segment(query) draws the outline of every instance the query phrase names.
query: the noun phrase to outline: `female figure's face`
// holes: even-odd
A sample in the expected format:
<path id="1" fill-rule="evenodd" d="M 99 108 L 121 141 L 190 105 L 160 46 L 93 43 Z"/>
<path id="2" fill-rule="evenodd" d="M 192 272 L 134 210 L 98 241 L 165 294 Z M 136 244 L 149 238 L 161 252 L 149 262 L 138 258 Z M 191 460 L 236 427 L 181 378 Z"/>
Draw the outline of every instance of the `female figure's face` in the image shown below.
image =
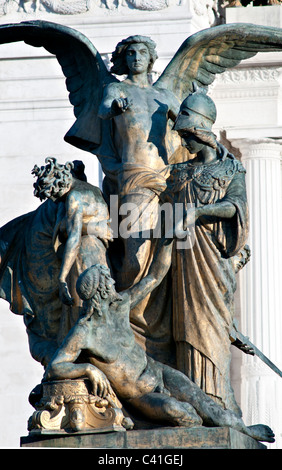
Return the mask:
<path id="1" fill-rule="evenodd" d="M 187 148 L 188 151 L 192 154 L 196 154 L 200 152 L 204 147 L 204 145 L 194 134 L 190 133 L 181 133 L 182 132 L 179 133 L 181 137 L 182 145 Z"/>

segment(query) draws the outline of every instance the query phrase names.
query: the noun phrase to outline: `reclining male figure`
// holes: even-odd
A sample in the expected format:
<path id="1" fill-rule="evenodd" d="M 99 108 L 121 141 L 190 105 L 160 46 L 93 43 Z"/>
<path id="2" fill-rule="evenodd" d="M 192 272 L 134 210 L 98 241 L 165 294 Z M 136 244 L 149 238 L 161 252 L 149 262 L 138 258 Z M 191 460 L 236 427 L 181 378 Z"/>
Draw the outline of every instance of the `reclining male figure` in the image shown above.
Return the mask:
<path id="1" fill-rule="evenodd" d="M 262 425 L 246 426 L 240 417 L 231 411 L 224 409 L 209 397 L 183 373 L 159 362 L 154 360 L 146 354 L 142 347 L 136 343 L 129 319 L 130 310 L 159 284 L 169 269 L 171 261 L 172 240 L 166 240 L 162 245 L 151 266 L 149 273 L 138 284 L 119 294 L 115 291 L 114 282 L 107 267 L 99 265 L 92 266 L 81 274 L 77 282 L 77 292 L 84 302 L 81 315 L 60 346 L 45 371 L 44 380 L 71 379 L 87 376 L 93 385 L 93 393 L 105 398 L 114 392 L 125 403 L 129 404 L 141 412 L 147 419 L 161 423 L 187 427 L 203 425 L 210 426 L 225 426 L 233 428 L 260 441 L 274 442 L 274 434 L 268 426 Z M 83 351 L 88 363 L 75 363 Z"/>

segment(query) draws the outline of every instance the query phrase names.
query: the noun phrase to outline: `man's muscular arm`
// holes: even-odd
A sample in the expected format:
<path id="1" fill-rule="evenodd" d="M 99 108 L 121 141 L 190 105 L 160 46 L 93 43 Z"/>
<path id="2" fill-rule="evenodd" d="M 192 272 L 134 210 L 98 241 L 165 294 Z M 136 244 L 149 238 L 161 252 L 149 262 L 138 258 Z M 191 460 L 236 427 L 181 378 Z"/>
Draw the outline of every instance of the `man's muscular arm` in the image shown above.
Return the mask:
<path id="1" fill-rule="evenodd" d="M 65 204 L 66 212 L 66 223 L 67 239 L 64 250 L 59 278 L 59 294 L 63 303 L 67 305 L 73 305 L 74 300 L 71 296 L 67 284 L 67 277 L 77 256 L 80 247 L 82 230 L 83 220 L 83 205 L 81 200 L 81 196 L 77 191 L 72 191 L 67 197 Z"/>
<path id="2" fill-rule="evenodd" d="M 159 249 L 156 254 L 154 258 L 148 273 L 143 279 L 134 286 L 130 288 L 126 291 L 130 296 L 130 308 L 134 307 L 158 286 L 164 278 L 168 271 L 170 267 L 171 263 L 171 257 L 173 242 L 173 238 L 170 239 L 164 238 L 161 243 Z"/>

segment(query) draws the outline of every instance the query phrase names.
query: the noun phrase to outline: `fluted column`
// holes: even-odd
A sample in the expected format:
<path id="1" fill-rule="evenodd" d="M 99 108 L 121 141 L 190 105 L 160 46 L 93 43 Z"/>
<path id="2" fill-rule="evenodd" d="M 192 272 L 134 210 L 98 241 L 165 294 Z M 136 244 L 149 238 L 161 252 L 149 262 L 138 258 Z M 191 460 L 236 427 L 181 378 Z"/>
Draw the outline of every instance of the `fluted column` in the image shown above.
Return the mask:
<path id="1" fill-rule="evenodd" d="M 281 303 L 282 297 L 281 258 L 281 161 L 282 143 L 272 139 L 252 140 L 245 139 L 232 141 L 233 145 L 240 149 L 242 156 L 242 162 L 247 171 L 246 179 L 250 216 L 250 231 L 248 243 L 251 249 L 251 259 L 241 272 L 240 277 L 241 309 L 241 331 L 269 358 L 282 370 L 282 338 Z M 282 379 L 263 363 L 259 358 L 250 356 L 244 354 L 242 369 L 241 406 L 246 424 L 252 424 L 261 423 L 271 425 L 276 435 L 276 443 L 272 447 L 282 448 Z"/>

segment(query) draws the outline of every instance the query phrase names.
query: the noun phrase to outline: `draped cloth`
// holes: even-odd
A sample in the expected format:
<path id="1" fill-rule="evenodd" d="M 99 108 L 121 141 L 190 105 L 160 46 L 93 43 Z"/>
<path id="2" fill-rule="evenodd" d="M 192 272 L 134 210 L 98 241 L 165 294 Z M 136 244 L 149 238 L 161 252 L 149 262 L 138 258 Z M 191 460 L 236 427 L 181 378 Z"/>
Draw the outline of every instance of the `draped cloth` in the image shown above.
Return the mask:
<path id="1" fill-rule="evenodd" d="M 78 255 L 69 275 L 68 282 L 71 295 L 76 299 L 73 307 L 64 306 L 59 298 L 58 280 L 61 267 L 62 252 L 64 248 L 64 236 L 65 206 L 63 202 L 55 203 L 48 199 L 34 211 L 19 217 L 0 228 L 0 297 L 9 302 L 11 311 L 16 314 L 23 315 L 28 335 L 30 351 L 33 358 L 45 366 L 50 360 L 58 346 L 78 317 L 81 301 L 77 295 L 75 287 L 77 276 L 91 265 L 96 263 L 107 264 L 106 248 L 101 240 L 94 236 L 82 236 Z"/>
<path id="2" fill-rule="evenodd" d="M 187 207 L 191 204 L 196 207 L 228 201 L 236 207 L 236 214 L 230 219 L 220 219 L 216 217 L 200 217 L 190 231 L 185 244 L 174 245 L 172 264 L 173 317 L 173 334 L 177 349 L 177 367 L 199 385 L 203 390 L 225 406 L 239 412 L 230 384 L 230 344 L 229 333 L 232 327 L 234 311 L 234 295 L 236 288 L 235 272 L 232 259 L 244 246 L 248 233 L 248 212 L 245 183 L 245 170 L 240 163 L 220 145 L 218 161 L 206 165 L 196 166 L 188 163 L 176 165 L 171 173 L 170 185 L 175 197 L 174 201 Z"/>
<path id="3" fill-rule="evenodd" d="M 161 240 L 162 230 L 160 218 L 161 196 L 166 190 L 170 167 L 165 167 L 162 171 L 157 171 L 144 165 L 128 163 L 123 165 L 118 174 L 119 200 L 119 210 L 122 214 L 120 222 L 120 238 L 114 242 L 110 256 L 116 282 L 117 290 L 122 291 L 134 285 L 147 275 Z M 147 354 L 160 361 L 171 365 L 175 364 L 173 351 L 174 345 L 171 333 L 172 310 L 171 301 L 171 284 L 169 273 L 157 288 L 147 296 L 135 307 L 130 311 L 130 321 L 137 342 L 145 349 Z M 122 231 L 128 226 L 128 234 Z"/>

